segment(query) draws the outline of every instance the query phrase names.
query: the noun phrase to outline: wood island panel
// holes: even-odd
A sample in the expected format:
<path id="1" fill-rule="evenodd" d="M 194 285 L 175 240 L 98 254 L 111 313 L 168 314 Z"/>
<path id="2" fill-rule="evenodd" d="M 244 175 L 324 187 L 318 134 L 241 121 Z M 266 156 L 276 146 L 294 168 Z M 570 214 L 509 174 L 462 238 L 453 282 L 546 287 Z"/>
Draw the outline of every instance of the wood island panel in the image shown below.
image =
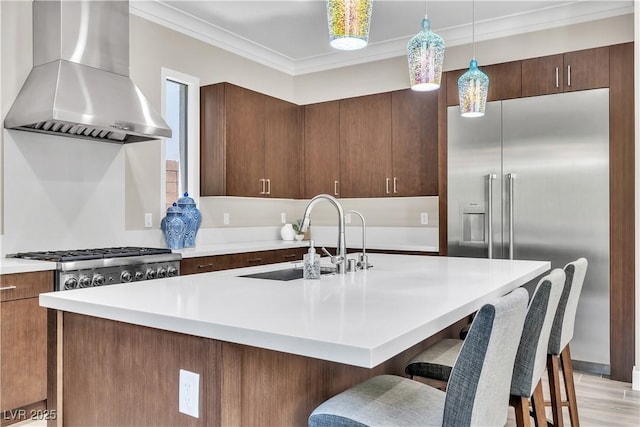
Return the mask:
<path id="1" fill-rule="evenodd" d="M 384 373 L 404 375 L 404 365 L 416 354 L 441 339 L 456 336 L 469 319 L 464 319 L 372 369 L 363 368 L 296 355 L 187 335 L 70 313 L 64 313 L 64 359 L 63 412 L 65 425 L 109 425 L 200 426 L 243 425 L 304 426 L 314 408 L 328 398 L 370 377 Z M 178 412 L 178 382 L 179 368 L 200 374 L 200 417 L 196 419 Z"/>

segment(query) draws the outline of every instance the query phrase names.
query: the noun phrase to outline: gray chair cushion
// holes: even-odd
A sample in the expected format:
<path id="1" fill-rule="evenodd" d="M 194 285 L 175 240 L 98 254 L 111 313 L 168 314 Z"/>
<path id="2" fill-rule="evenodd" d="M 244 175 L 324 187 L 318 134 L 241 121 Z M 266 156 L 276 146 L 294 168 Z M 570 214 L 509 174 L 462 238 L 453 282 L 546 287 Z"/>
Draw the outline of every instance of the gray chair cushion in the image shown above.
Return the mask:
<path id="1" fill-rule="evenodd" d="M 573 337 L 575 318 L 578 303 L 586 274 L 588 263 L 585 258 L 581 258 L 573 262 L 567 264 L 564 269 L 566 276 L 565 283 L 556 315 L 552 327 L 548 348 L 548 354 L 559 355 Z"/>
<path id="2" fill-rule="evenodd" d="M 405 374 L 412 376 L 418 376 L 448 382 L 450 377 L 451 371 L 462 346 L 463 341 L 459 339 L 444 339 L 425 350 L 412 359 L 405 368 Z"/>
<path id="3" fill-rule="evenodd" d="M 546 356 L 550 333 L 564 286 L 565 274 L 562 269 L 554 269 L 551 273 L 541 279 L 529 305 L 524 329 L 520 341 L 514 365 L 511 389 L 511 394 L 516 396 L 531 397 L 535 388 L 541 377 L 546 365 Z"/>
<path id="4" fill-rule="evenodd" d="M 384 425 L 421 426 L 442 425 L 449 426 L 472 425 L 503 425 L 506 421 L 511 374 L 518 338 L 521 334 L 525 316 L 528 294 L 524 289 L 519 289 L 502 298 L 494 305 L 485 305 L 478 312 L 453 368 L 447 393 L 406 378 L 386 375 L 374 377 L 337 395 L 318 406 L 309 417 L 309 426 L 369 426 Z"/>

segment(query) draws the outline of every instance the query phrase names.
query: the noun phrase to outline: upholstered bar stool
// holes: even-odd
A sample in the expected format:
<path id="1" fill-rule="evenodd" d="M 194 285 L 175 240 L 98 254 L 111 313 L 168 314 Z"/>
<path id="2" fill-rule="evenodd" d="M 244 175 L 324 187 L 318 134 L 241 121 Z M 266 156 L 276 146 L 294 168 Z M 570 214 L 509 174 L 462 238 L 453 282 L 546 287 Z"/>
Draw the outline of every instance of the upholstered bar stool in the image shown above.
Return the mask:
<path id="1" fill-rule="evenodd" d="M 541 378 L 545 368 L 545 361 L 551 330 L 565 282 L 565 272 L 560 269 L 556 269 L 539 280 L 529 305 L 522 333 L 518 340 L 518 347 L 510 388 L 510 405 L 514 407 L 517 426 L 530 426 L 529 412 L 531 400 L 537 425 L 546 425 L 545 405 L 542 393 Z M 457 351 L 464 346 L 464 341 L 451 339 L 442 341 L 424 351 L 410 361 L 405 370 L 411 377 L 419 376 L 445 382 L 450 381 L 447 373 L 458 357 Z"/>
<path id="2" fill-rule="evenodd" d="M 474 425 L 493 426 L 504 425 L 507 418 L 508 399 L 513 365 L 526 311 L 528 296 L 524 289 L 518 289 L 502 297 L 494 305 L 486 304 L 478 311 L 451 373 L 448 389 L 446 393 L 418 382 L 398 376 L 388 375 L 376 376 L 333 397 L 318 406 L 309 417 L 309 426 L 315 427 L 328 426 L 370 426 L 374 425 L 431 426 L 464 426 Z"/>
<path id="3" fill-rule="evenodd" d="M 566 277 L 565 284 L 553 325 L 548 348 L 547 363 L 553 423 L 557 427 L 563 427 L 562 407 L 568 405 L 571 427 L 579 427 L 579 421 L 569 344 L 573 336 L 577 307 L 588 265 L 586 258 L 581 258 L 564 266 Z M 560 364 L 562 369 L 567 401 L 563 402 L 561 397 L 559 371 Z"/>

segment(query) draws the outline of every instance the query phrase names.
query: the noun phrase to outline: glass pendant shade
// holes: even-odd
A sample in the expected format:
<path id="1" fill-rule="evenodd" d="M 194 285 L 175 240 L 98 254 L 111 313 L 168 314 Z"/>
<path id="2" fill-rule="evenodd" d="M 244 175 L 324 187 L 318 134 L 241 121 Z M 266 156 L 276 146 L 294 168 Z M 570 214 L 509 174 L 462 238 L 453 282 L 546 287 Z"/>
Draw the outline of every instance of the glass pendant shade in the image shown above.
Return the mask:
<path id="1" fill-rule="evenodd" d="M 330 44 L 333 48 L 341 50 L 354 50 L 363 48 L 367 45 L 373 0 L 327 0 L 326 4 L 330 39 Z"/>
<path id="2" fill-rule="evenodd" d="M 429 19 L 425 17 L 422 21 L 422 30 L 410 40 L 407 46 L 407 51 L 411 89 L 417 91 L 429 91 L 438 89 L 440 86 L 445 48 L 443 39 L 438 35 L 434 33 L 430 30 L 430 23 Z"/>
<path id="3" fill-rule="evenodd" d="M 485 112 L 487 96 L 489 84 L 489 77 L 478 68 L 476 59 L 471 59 L 469 70 L 462 75 L 458 80 L 458 85 L 460 109 L 462 117 L 478 117 L 483 116 Z"/>

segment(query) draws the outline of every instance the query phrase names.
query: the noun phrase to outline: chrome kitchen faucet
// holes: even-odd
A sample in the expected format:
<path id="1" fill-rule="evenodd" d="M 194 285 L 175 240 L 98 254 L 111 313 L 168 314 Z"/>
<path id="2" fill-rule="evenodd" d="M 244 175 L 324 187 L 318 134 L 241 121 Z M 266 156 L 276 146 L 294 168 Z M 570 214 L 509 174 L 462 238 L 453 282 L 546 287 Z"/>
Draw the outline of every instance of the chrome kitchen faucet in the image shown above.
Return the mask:
<path id="1" fill-rule="evenodd" d="M 313 208 L 320 200 L 325 200 L 331 203 L 336 209 L 338 213 L 338 237 L 337 252 L 336 256 L 331 256 L 331 261 L 336 267 L 336 272 L 340 274 L 345 274 L 347 270 L 345 233 L 344 214 L 342 206 L 336 198 L 327 194 L 321 194 L 312 198 L 306 208 L 304 213 L 303 222 L 300 228 L 301 232 L 306 232 L 310 223 L 310 215 Z"/>

